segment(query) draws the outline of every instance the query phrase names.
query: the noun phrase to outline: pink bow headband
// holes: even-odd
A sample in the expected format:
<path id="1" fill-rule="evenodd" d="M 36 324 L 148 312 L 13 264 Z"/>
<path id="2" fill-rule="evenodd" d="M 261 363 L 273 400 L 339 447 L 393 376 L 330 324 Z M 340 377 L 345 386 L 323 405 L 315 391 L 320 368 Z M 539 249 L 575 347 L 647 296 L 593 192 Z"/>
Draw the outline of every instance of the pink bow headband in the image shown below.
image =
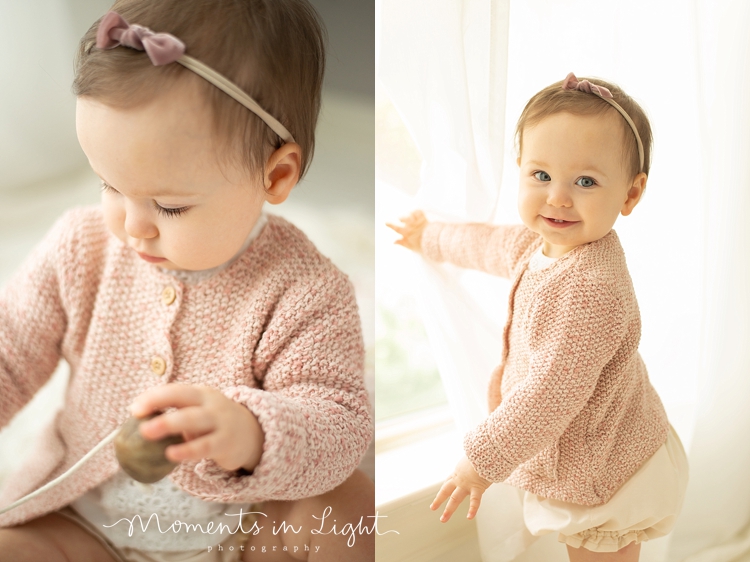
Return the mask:
<path id="1" fill-rule="evenodd" d="M 624 109 L 617 103 L 614 100 L 610 90 L 603 86 L 593 84 L 587 80 L 578 81 L 575 75 L 571 72 L 567 76 L 563 82 L 562 87 L 563 90 L 577 90 L 597 95 L 616 109 L 625 119 L 631 128 L 636 138 L 638 149 L 640 166 L 639 171 L 643 171 L 644 161 L 644 148 L 638 131 L 633 121 Z"/>
<path id="2" fill-rule="evenodd" d="M 177 62 L 200 76 L 220 89 L 254 113 L 287 143 L 294 142 L 292 135 L 280 122 L 268 113 L 251 97 L 238 86 L 225 77 L 198 60 L 185 54 L 185 44 L 173 35 L 166 33 L 155 33 L 146 27 L 128 24 L 117 12 L 110 11 L 102 18 L 97 31 L 96 47 L 103 49 L 110 49 L 120 45 L 138 50 L 145 50 L 152 63 L 156 66 Z"/>

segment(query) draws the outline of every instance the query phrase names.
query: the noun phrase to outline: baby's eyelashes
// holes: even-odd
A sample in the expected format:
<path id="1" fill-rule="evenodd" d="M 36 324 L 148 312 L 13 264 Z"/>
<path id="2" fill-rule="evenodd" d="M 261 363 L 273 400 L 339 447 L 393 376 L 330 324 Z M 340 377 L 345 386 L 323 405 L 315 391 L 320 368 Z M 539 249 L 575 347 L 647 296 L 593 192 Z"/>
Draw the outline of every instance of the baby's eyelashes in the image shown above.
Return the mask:
<path id="1" fill-rule="evenodd" d="M 190 207 L 169 208 L 161 207 L 158 203 L 154 202 L 154 206 L 157 211 L 160 215 L 169 216 L 178 216 L 187 211 Z"/>
<path id="2" fill-rule="evenodd" d="M 154 208 L 161 216 L 174 217 L 179 216 L 187 211 L 191 207 L 187 206 L 174 208 L 164 207 L 160 205 L 155 201 L 153 201 Z M 106 193 L 119 194 L 119 192 L 103 180 L 101 182 L 101 191 Z"/>
<path id="3" fill-rule="evenodd" d="M 119 193 L 114 188 L 104 181 L 102 179 L 101 184 L 101 190 L 102 192 L 106 192 Z"/>

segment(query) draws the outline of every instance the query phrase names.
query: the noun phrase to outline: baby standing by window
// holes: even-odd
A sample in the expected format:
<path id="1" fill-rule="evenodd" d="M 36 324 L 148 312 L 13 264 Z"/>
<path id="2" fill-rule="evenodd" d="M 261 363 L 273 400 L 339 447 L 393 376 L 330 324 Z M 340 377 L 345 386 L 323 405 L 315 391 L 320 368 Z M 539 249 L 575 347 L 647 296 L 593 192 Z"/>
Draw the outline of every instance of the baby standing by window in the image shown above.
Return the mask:
<path id="1" fill-rule="evenodd" d="M 613 227 L 618 215 L 629 216 L 642 197 L 648 177 L 652 137 L 649 122 L 642 108 L 618 87 L 600 80 L 577 80 L 573 74 L 539 92 L 527 104 L 517 124 L 520 176 L 518 204 L 523 226 L 430 223 L 419 210 L 392 227 L 403 237 L 396 242 L 435 261 L 445 261 L 512 279 L 502 361 L 490 377 L 488 418 L 464 437 L 465 455 L 430 506 L 435 510 L 448 499 L 441 521 L 447 521 L 465 497 L 470 497 L 468 519 L 476 515 L 484 491 L 494 482 L 505 482 L 520 489 L 526 526 L 536 535 L 557 531 L 559 541 L 566 543 L 570 560 L 639 560 L 640 542 L 664 536 L 672 529 L 681 508 L 688 475 L 686 454 L 649 379 L 638 349 L 641 328 L 639 311 L 621 245 Z"/>
<path id="2" fill-rule="evenodd" d="M 332 519 L 355 524 L 372 513 L 374 484 L 357 467 L 371 439 L 372 424 L 363 374 L 364 353 L 359 316 L 351 282 L 297 229 L 284 219 L 262 213 L 264 203 L 281 204 L 305 172 L 312 158 L 324 67 L 324 31 L 316 13 L 306 0 L 120 0 L 82 39 L 76 64 L 77 130 L 81 146 L 102 183 L 102 205 L 66 212 L 0 293 L 0 426 L 4 426 L 51 375 L 62 356 L 70 364 L 71 374 L 64 407 L 36 445 L 21 471 L 5 483 L 0 508 L 59 476 L 130 416 L 167 411 L 141 426 L 143 436 L 153 440 L 177 433 L 186 442 L 167 448 L 166 457 L 180 466 L 146 491 L 121 471 L 110 449 L 97 454 L 60 484 L 0 516 L 0 552 L 15 560 L 167 561 L 254 560 L 262 547 L 269 560 L 373 559 L 372 537 L 359 535 L 353 547 L 340 535 L 310 534 L 329 507 Z M 163 530 L 175 522 L 238 528 L 240 509 L 257 512 L 254 521 L 265 528 L 258 534 L 161 533 L 153 520 L 145 533 L 137 522 L 133 533 L 120 520 L 157 515 Z M 299 531 L 271 533 L 272 524 L 284 521 Z"/>

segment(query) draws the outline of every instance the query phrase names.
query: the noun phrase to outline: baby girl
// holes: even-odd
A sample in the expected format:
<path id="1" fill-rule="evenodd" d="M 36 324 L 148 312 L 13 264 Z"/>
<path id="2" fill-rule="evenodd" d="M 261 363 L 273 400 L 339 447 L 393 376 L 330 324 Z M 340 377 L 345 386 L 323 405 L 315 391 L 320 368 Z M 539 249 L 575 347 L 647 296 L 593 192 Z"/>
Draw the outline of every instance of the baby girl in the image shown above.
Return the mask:
<path id="1" fill-rule="evenodd" d="M 121 471 L 109 445 L 59 484 L 0 516 L 0 552 L 12 560 L 166 561 L 254 560 L 262 550 L 269 560 L 372 560 L 373 537 L 312 533 L 323 516 L 354 524 L 372 514 L 374 485 L 368 477 L 356 469 L 371 439 L 372 424 L 363 374 L 364 354 L 360 320 L 351 283 L 300 231 L 282 218 L 262 213 L 264 203 L 281 204 L 306 171 L 312 158 L 325 59 L 323 26 L 307 0 L 120 0 L 82 38 L 76 64 L 77 132 L 83 150 L 102 183 L 102 205 L 66 212 L 0 294 L 0 426 L 4 426 L 52 374 L 61 357 L 69 363 L 71 374 L 64 407 L 36 445 L 22 469 L 5 484 L 0 508 L 63 474 L 130 416 L 162 413 L 141 425 L 142 436 L 151 440 L 180 434 L 185 442 L 165 449 L 168 460 L 179 464 L 169 477 L 145 489 Z M 180 533 L 163 531 L 179 521 L 204 528 Z M 255 532 L 204 533 L 221 525 Z"/>
<path id="2" fill-rule="evenodd" d="M 620 240 L 612 228 L 619 215 L 629 216 L 643 195 L 649 171 L 652 135 L 648 119 L 639 105 L 616 86 L 600 80 L 577 80 L 573 74 L 539 92 L 527 104 L 517 124 L 520 176 L 518 206 L 523 226 L 430 223 L 420 211 L 402 219 L 403 225 L 390 225 L 403 237 L 396 242 L 435 261 L 445 261 L 512 279 L 502 361 L 490 377 L 488 418 L 464 437 L 465 455 L 430 506 L 434 510 L 448 499 L 441 521 L 447 521 L 465 497 L 469 497 L 468 519 L 476 515 L 484 491 L 494 482 L 505 482 L 520 489 L 526 526 L 536 535 L 555 531 L 567 547 L 570 560 L 638 560 L 641 542 L 668 534 L 681 509 L 688 471 L 684 450 L 649 379 L 638 349 L 641 328 L 639 311 Z"/>

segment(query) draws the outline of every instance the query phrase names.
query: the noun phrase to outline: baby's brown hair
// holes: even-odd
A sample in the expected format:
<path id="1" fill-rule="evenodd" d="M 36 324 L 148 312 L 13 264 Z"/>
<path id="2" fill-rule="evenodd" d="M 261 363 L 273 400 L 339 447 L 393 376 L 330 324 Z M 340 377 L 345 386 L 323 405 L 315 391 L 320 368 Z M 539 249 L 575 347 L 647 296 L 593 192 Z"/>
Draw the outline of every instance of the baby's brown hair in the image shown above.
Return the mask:
<path id="1" fill-rule="evenodd" d="M 579 78 L 580 81 L 587 80 L 593 84 L 609 89 L 615 102 L 625 110 L 635 124 L 642 141 L 644 153 L 643 170 L 640 169 L 640 160 L 636 138 L 630 126 L 617 110 L 597 95 L 574 89 L 566 90 L 562 88 L 563 81 L 557 82 L 545 88 L 533 96 L 526 105 L 517 123 L 515 136 L 520 156 L 522 149 L 524 129 L 536 125 L 545 118 L 558 113 L 565 112 L 577 115 L 601 115 L 609 111 L 613 111 L 621 122 L 623 134 L 624 163 L 633 178 L 641 171 L 648 175 L 650 168 L 650 162 L 653 139 L 650 123 L 643 109 L 618 86 L 597 78 Z"/>
<path id="2" fill-rule="evenodd" d="M 307 0 L 116 0 L 112 8 L 130 23 L 147 27 L 156 33 L 165 32 L 174 35 L 186 45 L 185 53 L 199 60 L 234 82 L 287 128 L 302 149 L 300 177 L 304 175 L 312 159 L 315 141 L 314 134 L 321 101 L 321 91 L 324 73 L 326 33 L 319 16 Z M 76 96 L 90 97 L 112 106 L 126 108 L 145 102 L 191 71 L 176 63 L 155 67 L 145 52 L 123 47 L 104 50 L 95 47 L 99 19 L 81 39 L 76 59 L 73 91 Z M 240 164 L 250 171 L 263 170 L 267 157 L 284 143 L 260 118 L 211 83 L 198 78 L 199 86 L 209 103 L 213 116 L 214 133 Z"/>

